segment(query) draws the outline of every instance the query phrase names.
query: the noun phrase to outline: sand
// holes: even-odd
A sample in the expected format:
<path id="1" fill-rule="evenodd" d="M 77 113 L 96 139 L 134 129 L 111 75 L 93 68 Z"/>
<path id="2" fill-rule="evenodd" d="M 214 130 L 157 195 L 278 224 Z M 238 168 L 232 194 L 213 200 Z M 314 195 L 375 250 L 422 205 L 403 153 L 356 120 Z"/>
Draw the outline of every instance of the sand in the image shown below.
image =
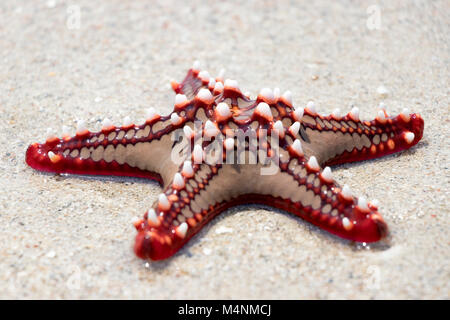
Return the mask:
<path id="1" fill-rule="evenodd" d="M 340 2 L 312 1 L 216 2 L 206 5 L 199 1 L 124 2 L 120 1 L 54 1 L 4 1 L 0 2 L 0 200 L 0 298 L 62 298 L 179 299 L 183 298 L 354 299 L 448 299 L 450 287 L 449 248 L 449 69 L 449 1 L 375 1 L 344 1 Z M 161 190 L 158 184 L 135 179 L 58 176 L 36 172 L 24 163 L 25 150 L 30 143 L 45 140 L 49 126 L 60 134 L 62 124 L 75 129 L 74 119 L 85 119 L 90 129 L 98 128 L 98 121 L 106 117 L 119 125 L 127 114 L 136 122 L 142 121 L 146 108 L 153 107 L 165 114 L 171 110 L 174 97 L 168 84 L 171 79 L 180 80 L 196 58 L 212 75 L 226 67 L 227 77 L 237 79 L 243 88 L 255 94 L 263 87 L 276 87 L 293 92 L 294 104 L 304 104 L 312 98 L 321 112 L 328 113 L 338 106 L 347 113 L 353 105 L 359 107 L 362 117 L 373 118 L 379 103 L 384 101 L 393 115 L 407 107 L 425 118 L 424 138 L 415 148 L 377 160 L 333 168 L 336 180 L 349 185 L 356 194 L 380 200 L 382 213 L 392 233 L 389 241 L 373 246 L 356 245 L 339 239 L 287 213 L 258 206 L 243 206 L 229 210 L 216 219 L 170 260 L 156 263 L 141 261 L 132 252 L 135 231 L 131 223 L 132 216 L 141 216 L 154 201 Z"/>

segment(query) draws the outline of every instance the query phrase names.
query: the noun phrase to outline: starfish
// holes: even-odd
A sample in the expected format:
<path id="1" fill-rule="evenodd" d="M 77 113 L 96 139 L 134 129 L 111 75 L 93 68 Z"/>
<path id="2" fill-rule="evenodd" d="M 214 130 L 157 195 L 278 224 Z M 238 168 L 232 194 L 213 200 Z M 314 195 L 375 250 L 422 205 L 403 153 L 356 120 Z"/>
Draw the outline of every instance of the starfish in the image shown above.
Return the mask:
<path id="1" fill-rule="evenodd" d="M 133 124 L 127 116 L 122 126 L 115 126 L 106 118 L 100 132 L 90 132 L 80 120 L 74 137 L 65 131 L 61 139 L 52 134 L 45 142 L 30 145 L 26 154 L 26 162 L 36 170 L 59 173 L 128 176 L 154 179 L 164 187 L 153 207 L 147 210 L 142 219 L 135 218 L 133 222 L 137 230 L 134 249 L 137 256 L 144 259 L 159 260 L 171 257 L 204 226 L 217 215 L 232 206 L 250 203 L 263 204 L 290 212 L 331 233 L 343 238 L 359 242 L 376 242 L 388 235 L 388 227 L 379 213 L 377 201 L 368 202 L 364 197 L 355 197 L 348 186 L 341 187 L 334 179 L 329 166 L 376 158 L 410 148 L 422 138 L 424 122 L 420 115 L 406 110 L 396 116 L 389 116 L 384 109 L 380 109 L 375 119 L 368 121 L 360 120 L 357 107 L 342 117 L 337 109 L 330 116 L 317 113 L 314 103 L 310 102 L 304 107 L 294 107 L 291 92 L 287 91 L 281 95 L 279 89 L 262 89 L 255 100 L 240 91 L 236 80 L 223 80 L 223 72 L 216 79 L 200 69 L 196 61 L 181 83 L 173 81 L 171 85 L 176 94 L 174 108 L 170 115 L 161 116 L 152 108 L 148 109 L 146 120 L 142 125 Z"/>

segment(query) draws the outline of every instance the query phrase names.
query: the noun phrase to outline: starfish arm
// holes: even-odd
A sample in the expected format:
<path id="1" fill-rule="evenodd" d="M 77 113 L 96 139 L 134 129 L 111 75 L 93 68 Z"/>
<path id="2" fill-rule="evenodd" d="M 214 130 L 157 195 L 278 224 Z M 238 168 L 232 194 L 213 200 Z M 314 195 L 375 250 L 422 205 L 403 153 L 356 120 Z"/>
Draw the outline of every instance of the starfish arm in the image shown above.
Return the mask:
<path id="1" fill-rule="evenodd" d="M 165 171 L 163 159 L 170 156 L 171 148 L 170 133 L 181 125 L 172 125 L 170 117 L 155 115 L 144 124 L 139 126 L 132 124 L 120 127 L 109 126 L 105 127 L 99 132 L 91 132 L 84 128 L 79 128 L 76 135 L 72 137 L 68 136 L 61 138 L 54 136 L 48 138 L 45 143 L 35 143 L 30 145 L 26 153 L 26 162 L 34 169 L 47 172 L 96 175 L 110 175 L 139 177 L 153 179 L 162 182 L 162 176 Z"/>
<path id="2" fill-rule="evenodd" d="M 223 86 L 215 89 L 207 86 L 211 83 L 205 75 L 198 71 L 191 69 L 180 87 L 181 92 L 190 92 L 189 99 L 181 93 L 175 97 L 174 111 L 168 116 L 159 116 L 152 108 L 149 117 L 145 123 L 141 125 L 128 124 L 121 127 L 115 127 L 109 124 L 99 132 L 91 132 L 84 128 L 78 128 L 76 135 L 72 137 L 68 136 L 61 138 L 54 136 L 49 137 L 44 144 L 36 143 L 30 145 L 26 153 L 26 163 L 39 171 L 62 173 L 143 177 L 158 180 L 161 184 L 165 179 L 164 175 L 171 171 L 165 169 L 169 162 L 173 165 L 173 161 L 168 160 L 175 144 L 170 140 L 179 138 L 186 126 L 192 129 L 196 120 L 205 121 L 211 113 L 211 107 L 214 102 L 214 96 L 220 95 L 223 91 Z M 182 131 L 176 137 L 172 135 L 178 128 Z"/>
<path id="3" fill-rule="evenodd" d="M 194 98 L 198 91 L 203 88 L 206 88 L 212 91 L 215 87 L 217 82 L 221 82 L 218 86 L 223 88 L 223 79 L 221 75 L 215 78 L 211 77 L 207 71 L 199 71 L 198 67 L 195 66 L 189 70 L 181 83 L 174 81 L 171 82 L 172 90 L 177 94 L 182 94 L 186 96 L 189 101 Z M 216 89 L 220 90 L 219 88 Z"/>
<path id="4" fill-rule="evenodd" d="M 384 111 L 375 119 L 371 121 L 361 121 L 357 114 L 350 113 L 342 117 L 334 115 L 322 116 L 305 108 L 304 114 L 301 120 L 301 130 L 305 151 L 308 156 L 314 154 L 318 159 L 319 163 L 326 165 L 334 165 L 377 158 L 410 148 L 419 142 L 423 135 L 424 122 L 420 115 L 415 113 L 411 114 L 403 113 L 393 117 L 388 117 Z"/>
<path id="5" fill-rule="evenodd" d="M 271 194 L 278 191 L 278 196 L 273 199 L 266 199 L 269 205 L 288 211 L 329 232 L 345 239 L 361 242 L 374 242 L 386 237 L 388 228 L 378 211 L 376 205 L 367 202 L 363 197 L 357 198 L 352 195 L 350 190 L 347 186 L 341 187 L 333 178 L 329 166 L 323 171 L 319 166 L 315 157 L 311 157 L 307 163 L 305 157 L 296 157 L 291 155 L 289 162 L 281 162 L 280 167 L 280 179 L 285 182 Z"/>
<path id="6" fill-rule="evenodd" d="M 223 188 L 223 182 L 218 177 L 223 165 L 193 164 L 189 161 L 180 166 L 178 171 L 159 197 L 154 206 L 145 213 L 143 218 L 135 222 L 135 226 L 138 231 L 135 241 L 134 250 L 137 256 L 146 259 L 159 260 L 167 258 L 173 255 L 209 221 L 233 203 L 224 201 L 229 188 Z"/>

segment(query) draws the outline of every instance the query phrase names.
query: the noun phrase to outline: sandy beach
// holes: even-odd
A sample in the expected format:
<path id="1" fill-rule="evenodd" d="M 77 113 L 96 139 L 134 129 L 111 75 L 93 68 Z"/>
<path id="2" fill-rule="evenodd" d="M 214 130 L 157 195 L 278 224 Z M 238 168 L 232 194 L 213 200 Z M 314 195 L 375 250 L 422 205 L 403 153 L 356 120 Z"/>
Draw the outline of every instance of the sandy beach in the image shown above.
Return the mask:
<path id="1" fill-rule="evenodd" d="M 417 299 L 448 299 L 450 294 L 449 156 L 450 114 L 449 100 L 450 6 L 449 1 L 338 1 L 234 1 L 230 2 L 174 1 L 44 1 L 2 1 L 0 5 L 0 168 L 0 299 L 7 299 Z M 234 207 L 217 217 L 172 258 L 161 262 L 143 261 L 134 255 L 132 248 L 136 232 L 131 222 L 134 216 L 141 217 L 162 192 L 158 183 L 135 179 L 62 176 L 40 173 L 27 166 L 24 160 L 28 144 L 45 141 L 48 127 L 60 135 L 63 124 L 75 132 L 75 120 L 84 119 L 91 130 L 99 129 L 101 120 L 107 117 L 118 125 L 126 115 L 137 123 L 143 122 L 146 108 L 153 107 L 164 115 L 172 111 L 174 95 L 170 87 L 170 79 L 181 80 L 196 59 L 213 76 L 225 67 L 227 77 L 237 80 L 242 89 L 256 95 L 263 86 L 292 91 L 294 105 L 304 105 L 312 99 L 321 113 L 329 113 L 338 106 L 344 113 L 357 105 L 363 119 L 375 118 L 379 103 L 384 101 L 390 114 L 398 114 L 404 107 L 421 114 L 425 122 L 424 139 L 410 150 L 379 159 L 335 167 L 333 173 L 339 183 L 349 185 L 356 194 L 381 201 L 380 211 L 389 227 L 390 237 L 381 243 L 370 245 L 355 244 L 335 237 L 285 212 L 255 205 Z"/>

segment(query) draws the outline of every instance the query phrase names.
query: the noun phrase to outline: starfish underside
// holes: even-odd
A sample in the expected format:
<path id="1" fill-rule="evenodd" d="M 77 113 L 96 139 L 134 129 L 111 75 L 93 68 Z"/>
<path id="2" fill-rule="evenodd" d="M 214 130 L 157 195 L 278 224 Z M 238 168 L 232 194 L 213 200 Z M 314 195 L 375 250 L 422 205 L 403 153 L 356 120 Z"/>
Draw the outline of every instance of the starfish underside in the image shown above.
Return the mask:
<path id="1" fill-rule="evenodd" d="M 116 127 L 106 120 L 101 132 L 90 132 L 80 124 L 75 136 L 65 135 L 61 138 L 50 136 L 44 144 L 34 143 L 27 149 L 26 162 L 37 170 L 59 173 L 126 176 L 149 178 L 160 182 L 164 190 L 153 207 L 146 212 L 143 218 L 133 221 L 138 232 L 133 249 L 139 257 L 157 260 L 168 258 L 176 252 L 211 219 L 231 206 L 250 203 L 259 203 L 288 211 L 340 237 L 361 242 L 376 242 L 387 235 L 387 226 L 378 212 L 376 203 L 353 197 L 348 187 L 341 188 L 333 179 L 330 168 L 325 166 L 376 158 L 410 148 L 422 138 L 424 123 L 419 114 L 404 112 L 392 118 L 382 109 L 373 121 L 361 121 L 356 108 L 343 117 L 336 112 L 327 116 L 318 114 L 311 102 L 304 108 L 293 108 L 290 91 L 280 95 L 278 90 L 263 89 L 254 101 L 240 92 L 236 81 L 210 77 L 206 71 L 200 71 L 195 64 L 181 83 L 171 82 L 176 95 L 174 110 L 169 116 L 160 116 L 150 107 L 145 124 L 135 125 L 127 119 L 122 127 Z M 278 149 L 270 141 L 264 145 L 268 162 L 252 163 L 249 159 L 255 156 L 254 145 L 249 140 L 241 149 L 231 132 L 253 132 L 259 138 L 264 128 L 269 136 L 278 138 Z M 218 148 L 208 148 L 219 141 L 224 161 L 207 161 Z M 277 166 L 275 174 L 260 174 L 269 164 Z M 184 143 L 173 139 L 173 134 L 182 128 Z M 194 130 L 194 121 L 203 122 L 200 130 Z M 173 150 L 177 151 L 179 161 L 173 161 Z M 239 157 L 246 159 L 245 163 L 235 163 Z M 199 132 L 210 139 L 198 139 Z M 228 137 L 223 141 L 219 140 L 219 134 Z M 225 155 L 233 154 L 231 163 Z"/>

